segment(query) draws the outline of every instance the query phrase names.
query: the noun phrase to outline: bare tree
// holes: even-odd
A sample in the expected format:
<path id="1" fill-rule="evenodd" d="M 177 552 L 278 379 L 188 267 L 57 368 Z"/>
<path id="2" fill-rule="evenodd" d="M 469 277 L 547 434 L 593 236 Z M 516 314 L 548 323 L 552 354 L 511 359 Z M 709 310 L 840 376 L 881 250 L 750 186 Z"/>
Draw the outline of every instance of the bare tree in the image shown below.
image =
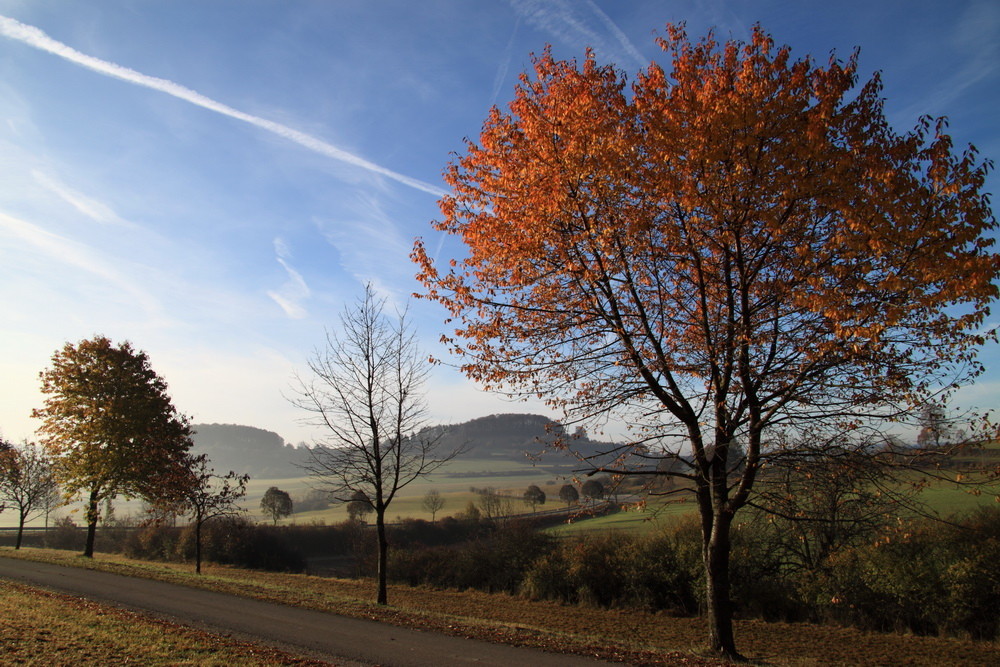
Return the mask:
<path id="1" fill-rule="evenodd" d="M 445 501 L 444 499 L 437 490 L 430 490 L 425 495 L 422 502 L 422 506 L 424 509 L 432 514 L 432 522 L 436 521 L 436 513 L 444 507 Z"/>
<path id="2" fill-rule="evenodd" d="M 509 516 L 513 513 L 511 498 L 502 494 L 496 489 L 492 487 L 486 487 L 477 491 L 478 498 L 478 506 L 481 511 L 481 515 L 494 524 L 499 524 L 504 523 Z"/>
<path id="3" fill-rule="evenodd" d="M 385 313 L 385 299 L 378 298 L 369 284 L 360 300 L 341 314 L 339 332 L 327 331 L 325 348 L 316 350 L 309 361 L 309 378 L 298 377 L 294 403 L 310 414 L 305 422 L 323 429 L 325 436 L 317 440 L 306 469 L 341 502 L 350 502 L 355 491 L 364 494 L 374 510 L 378 543 L 378 604 L 387 604 L 386 571 L 388 544 L 385 523 L 386 511 L 401 489 L 452 459 L 459 452 L 439 453 L 436 438 L 425 428 L 426 410 L 422 392 L 429 368 L 403 311 L 392 318 Z"/>
<path id="4" fill-rule="evenodd" d="M 180 507 L 191 514 L 195 532 L 195 549 L 196 573 L 201 574 L 202 550 L 202 529 L 205 523 L 216 518 L 239 515 L 244 511 L 238 504 L 245 495 L 249 475 L 239 475 L 233 471 L 223 476 L 217 474 L 208 464 L 207 456 L 203 454 L 191 459 L 189 464 L 190 480 Z"/>
<path id="5" fill-rule="evenodd" d="M 0 448 L 0 500 L 8 500 L 18 513 L 18 528 L 15 549 L 19 549 L 22 543 L 24 524 L 29 520 L 45 511 L 52 495 L 58 488 L 53 475 L 51 460 L 43 449 L 31 442 L 26 442 L 20 447 L 11 447 L 5 442 Z"/>

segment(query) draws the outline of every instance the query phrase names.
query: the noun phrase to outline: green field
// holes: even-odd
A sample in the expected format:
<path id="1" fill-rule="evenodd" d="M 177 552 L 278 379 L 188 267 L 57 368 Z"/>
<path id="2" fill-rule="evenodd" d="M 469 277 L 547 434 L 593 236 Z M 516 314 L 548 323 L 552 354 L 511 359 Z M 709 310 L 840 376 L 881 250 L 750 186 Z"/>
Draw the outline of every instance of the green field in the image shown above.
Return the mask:
<path id="1" fill-rule="evenodd" d="M 572 460 L 561 466 L 497 458 L 479 458 L 454 461 L 432 475 L 418 480 L 401 490 L 389 509 L 388 521 L 410 518 L 430 520 L 432 515 L 421 507 L 423 496 L 432 489 L 440 493 L 446 503 L 436 518 L 461 514 L 478 497 L 470 489 L 491 487 L 511 497 L 512 511 L 528 513 L 529 509 L 520 499 L 525 489 L 532 484 L 538 485 L 549 496 L 542 510 L 563 506 L 557 495 L 560 487 L 572 479 L 574 469 Z M 599 530 L 618 530 L 641 532 L 658 529 L 678 515 L 696 511 L 693 502 L 679 503 L 650 498 L 645 511 L 620 512 L 596 518 L 582 518 L 549 530 L 562 535 Z M 922 496 L 933 511 L 942 516 L 969 512 L 982 505 L 996 502 L 994 496 L 998 490 L 974 496 L 968 489 L 938 481 L 924 490 Z M 314 478 L 304 477 L 269 479 L 250 479 L 243 506 L 253 521 L 267 521 L 258 507 L 267 488 L 274 486 L 289 493 L 296 501 L 318 485 Z M 279 521 L 279 524 L 338 523 L 347 519 L 346 505 L 338 504 L 326 510 L 296 513 Z M 139 516 L 142 512 L 141 502 L 120 500 L 115 503 L 116 517 Z M 52 519 L 68 515 L 79 524 L 83 522 L 80 503 L 54 510 Z M 8 509 L 0 514 L 0 527 L 16 526 L 16 513 Z M 987 459 L 1000 458 L 1000 446 L 994 445 L 984 451 Z M 36 527 L 44 526 L 44 517 L 38 517 L 28 525 Z M 981 454 L 976 461 L 983 463 Z"/>

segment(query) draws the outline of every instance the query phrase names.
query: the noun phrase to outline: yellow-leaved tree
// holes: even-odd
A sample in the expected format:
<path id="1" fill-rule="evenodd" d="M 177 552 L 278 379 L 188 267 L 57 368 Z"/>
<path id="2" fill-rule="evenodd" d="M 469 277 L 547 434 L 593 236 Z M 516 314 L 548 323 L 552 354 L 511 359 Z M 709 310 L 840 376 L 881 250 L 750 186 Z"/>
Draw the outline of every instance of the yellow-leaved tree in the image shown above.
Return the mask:
<path id="1" fill-rule="evenodd" d="M 41 392 L 47 396 L 43 407 L 33 411 L 33 417 L 43 420 L 39 430 L 41 441 L 53 459 L 54 474 L 69 500 L 82 495 L 85 504 L 88 532 L 84 555 L 92 558 L 100 502 L 119 496 L 144 498 L 154 503 L 181 498 L 190 479 L 188 468 L 191 431 L 186 417 L 176 411 L 167 392 L 167 384 L 152 368 L 145 352 L 135 350 L 128 341 L 117 345 L 103 335 L 74 344 L 68 343 L 53 355 L 50 367 L 41 373 Z"/>
<path id="2" fill-rule="evenodd" d="M 996 222 L 982 188 L 990 163 L 980 161 L 973 147 L 956 154 L 942 120 L 920 119 L 912 132 L 896 133 L 884 116 L 878 75 L 859 86 L 856 57 L 819 64 L 808 58 L 795 59 L 758 26 L 749 42 L 688 39 L 683 27 L 670 26 L 660 44 L 672 61 L 670 69 L 653 63 L 629 84 L 621 71 L 594 61 L 558 61 L 547 50 L 534 60 L 534 75 L 524 75 L 507 110 L 491 109 L 478 141 L 470 141 L 445 174 L 452 191 L 439 202 L 444 217 L 434 227 L 463 241 L 468 255 L 446 267 L 437 264 L 419 240 L 413 253 L 428 297 L 446 306 L 458 327 L 446 338 L 469 376 L 488 388 L 543 397 L 577 421 L 625 412 L 637 431 L 619 461 L 601 465 L 608 472 L 671 475 L 693 496 L 700 515 L 711 647 L 720 654 L 737 658 L 730 594 L 730 527 L 762 474 L 788 457 L 803 465 L 852 451 L 889 466 L 912 462 L 916 450 L 899 451 L 877 434 L 885 423 L 904 418 L 928 399 L 979 374 L 976 349 L 995 334 L 980 330 L 996 292 L 1000 261 L 992 249 Z M 805 437 L 821 426 L 823 437 Z"/>

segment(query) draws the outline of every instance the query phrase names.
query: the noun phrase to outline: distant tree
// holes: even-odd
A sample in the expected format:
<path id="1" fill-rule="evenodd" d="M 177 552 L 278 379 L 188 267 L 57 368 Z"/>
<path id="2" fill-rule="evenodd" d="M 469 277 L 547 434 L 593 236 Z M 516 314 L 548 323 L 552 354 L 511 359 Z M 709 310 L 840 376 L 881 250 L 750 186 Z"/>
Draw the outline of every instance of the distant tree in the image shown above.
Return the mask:
<path id="1" fill-rule="evenodd" d="M 73 345 L 68 343 L 52 357 L 52 366 L 41 373 L 41 392 L 47 396 L 43 407 L 31 414 L 42 421 L 39 431 L 42 443 L 53 460 L 55 476 L 69 499 L 83 494 L 88 531 L 84 555 L 92 558 L 100 503 L 119 495 L 129 498 L 139 497 L 154 501 L 177 497 L 185 481 L 185 459 L 191 445 L 188 419 L 177 412 L 168 396 L 166 382 L 151 369 L 148 356 L 127 342 L 115 345 L 106 337 L 99 336 Z"/>
<path id="2" fill-rule="evenodd" d="M 45 517 L 45 522 L 44 527 L 48 530 L 51 513 L 56 509 L 64 504 L 63 494 L 57 482 L 53 478 L 53 485 L 45 495 L 42 501 L 42 511 Z"/>
<path id="3" fill-rule="evenodd" d="M 444 499 L 437 490 L 430 490 L 425 495 L 422 502 L 422 505 L 424 509 L 432 514 L 432 522 L 436 521 L 436 513 L 444 507 L 445 503 Z"/>
<path id="4" fill-rule="evenodd" d="M 0 469 L 4 469 L 13 465 L 14 453 L 14 446 L 0 435 Z M 6 510 L 6 504 L 3 497 L 0 495 L 0 513 Z"/>
<path id="5" fill-rule="evenodd" d="M 191 515 L 195 531 L 195 551 L 196 573 L 201 574 L 202 552 L 202 528 L 209 520 L 239 515 L 244 511 L 238 504 L 245 496 L 249 475 L 239 475 L 232 471 L 223 476 L 218 475 L 210 468 L 207 456 L 203 454 L 190 459 L 189 464 L 190 477 L 181 506 Z"/>
<path id="6" fill-rule="evenodd" d="M 530 485 L 526 490 L 523 495 L 524 502 L 530 507 L 532 512 L 534 513 L 537 506 L 544 505 L 546 498 L 546 494 L 536 485 Z"/>
<path id="7" fill-rule="evenodd" d="M 495 523 L 502 522 L 513 513 L 510 498 L 502 494 L 496 489 L 492 487 L 486 487 L 477 491 L 478 499 L 478 505 L 482 514 L 487 520 Z"/>
<path id="8" fill-rule="evenodd" d="M 604 497 L 605 488 L 602 482 L 595 479 L 589 479 L 582 484 L 580 491 L 583 497 L 592 500 L 598 500 Z"/>
<path id="9" fill-rule="evenodd" d="M 575 503 L 579 500 L 579 493 L 573 485 L 569 484 L 564 484 L 559 491 L 559 498 L 569 506 Z"/>
<path id="10" fill-rule="evenodd" d="M 460 516 L 460 518 L 472 524 L 476 524 L 481 520 L 482 514 L 479 508 L 475 502 L 470 500 L 467 504 L 465 509 Z"/>
<path id="11" fill-rule="evenodd" d="M 364 522 L 367 515 L 371 513 L 374 509 L 370 500 L 366 494 L 362 490 L 357 490 L 352 493 L 347 505 L 348 516 L 351 521 L 360 522 Z"/>
<path id="12" fill-rule="evenodd" d="M 261 500 L 260 507 L 264 515 L 272 520 L 274 526 L 279 519 L 291 515 L 293 511 L 293 501 L 288 493 L 273 486 L 268 488 Z"/>
<path id="13" fill-rule="evenodd" d="M 295 404 L 313 416 L 312 423 L 323 429 L 327 436 L 311 449 L 312 461 L 305 467 L 341 501 L 349 501 L 354 492 L 362 492 L 374 510 L 378 548 L 377 604 L 387 604 L 388 536 L 385 523 L 386 512 L 401 489 L 437 469 L 459 453 L 438 451 L 439 434 L 424 429 L 426 416 L 423 389 L 429 370 L 427 359 L 420 351 L 405 311 L 393 319 L 385 314 L 385 300 L 378 298 L 372 285 L 367 285 L 362 299 L 342 313 L 340 333 L 328 332 L 325 349 L 316 351 L 309 362 L 310 379 L 299 378 Z"/>
<path id="14" fill-rule="evenodd" d="M 920 447 L 934 449 L 952 444 L 964 438 L 964 434 L 958 423 L 958 419 L 949 417 L 948 412 L 945 406 L 934 402 L 927 402 L 920 406 L 918 416 L 918 424 L 920 428 L 917 438 L 917 443 Z"/>
<path id="15" fill-rule="evenodd" d="M 298 513 L 324 510 L 329 508 L 331 504 L 330 492 L 319 489 L 310 489 L 305 496 L 294 501 L 295 512 Z"/>
<path id="16" fill-rule="evenodd" d="M 4 441 L 0 447 L 0 500 L 9 502 L 18 513 L 18 528 L 15 549 L 19 549 L 22 543 L 24 525 L 27 521 L 44 512 L 51 496 L 58 488 L 53 475 L 51 460 L 43 449 L 34 443 L 26 442 L 21 447 L 13 447 Z"/>

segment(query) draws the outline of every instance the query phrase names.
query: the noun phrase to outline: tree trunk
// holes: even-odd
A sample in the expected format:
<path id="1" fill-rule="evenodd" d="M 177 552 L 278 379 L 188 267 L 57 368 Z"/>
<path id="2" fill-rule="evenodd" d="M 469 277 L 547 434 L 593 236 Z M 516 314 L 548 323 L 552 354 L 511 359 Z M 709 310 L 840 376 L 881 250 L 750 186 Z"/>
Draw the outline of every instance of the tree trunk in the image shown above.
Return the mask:
<path id="1" fill-rule="evenodd" d="M 89 499 L 86 514 L 88 525 L 87 541 L 83 555 L 89 558 L 93 557 L 97 523 L 99 515 L 98 505 L 99 501 L 97 494 L 92 492 Z"/>
<path id="2" fill-rule="evenodd" d="M 25 521 L 25 515 L 23 512 L 19 514 L 19 522 L 17 535 L 16 539 L 15 550 L 19 550 L 22 544 L 23 532 Z"/>
<path id="3" fill-rule="evenodd" d="M 196 574 L 201 574 L 202 546 L 202 520 L 196 520 L 195 531 L 196 536 L 195 541 L 196 572 Z"/>
<path id="4" fill-rule="evenodd" d="M 388 547 L 386 531 L 384 519 L 384 510 L 376 509 L 376 522 L 378 546 L 378 555 L 377 576 L 378 580 L 377 599 L 377 604 L 382 605 L 387 605 L 387 563 Z"/>
<path id="5" fill-rule="evenodd" d="M 704 545 L 704 560 L 706 576 L 706 594 L 711 650 L 716 653 L 730 660 L 741 661 L 746 660 L 736 651 L 733 627 L 733 607 L 730 595 L 730 532 L 731 518 L 715 514 L 709 534 L 703 535 Z"/>

